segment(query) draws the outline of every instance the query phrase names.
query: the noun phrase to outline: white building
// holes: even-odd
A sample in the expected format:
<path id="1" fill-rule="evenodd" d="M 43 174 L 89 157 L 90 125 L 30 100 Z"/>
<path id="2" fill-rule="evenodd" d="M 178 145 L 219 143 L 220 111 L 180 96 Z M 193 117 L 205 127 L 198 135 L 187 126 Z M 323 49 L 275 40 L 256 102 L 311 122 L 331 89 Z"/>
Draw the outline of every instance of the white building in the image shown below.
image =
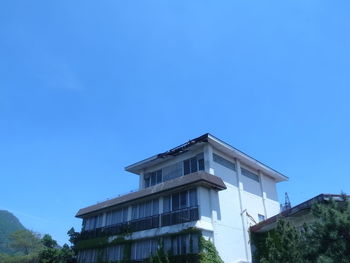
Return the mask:
<path id="1" fill-rule="evenodd" d="M 276 188 L 277 183 L 287 180 L 287 177 L 208 133 L 173 149 L 128 166 L 126 170 L 139 176 L 139 191 L 81 209 L 76 216 L 83 219 L 83 227 L 81 235 L 81 242 L 86 245 L 80 247 L 79 258 L 80 262 L 89 263 L 97 260 L 98 255 L 108 261 L 115 261 L 127 258 L 136 262 L 146 261 L 149 256 L 155 252 L 161 240 L 165 250 L 175 257 L 186 254 L 194 255 L 198 253 L 198 232 L 214 243 L 224 263 L 251 262 L 251 253 L 249 237 L 249 227 L 280 212 L 280 206 L 277 195 Z M 86 240 L 99 238 L 104 236 L 105 240 L 102 245 Z M 127 228 L 129 234 L 120 238 Z M 197 232 L 185 231 L 187 229 L 196 229 Z"/>

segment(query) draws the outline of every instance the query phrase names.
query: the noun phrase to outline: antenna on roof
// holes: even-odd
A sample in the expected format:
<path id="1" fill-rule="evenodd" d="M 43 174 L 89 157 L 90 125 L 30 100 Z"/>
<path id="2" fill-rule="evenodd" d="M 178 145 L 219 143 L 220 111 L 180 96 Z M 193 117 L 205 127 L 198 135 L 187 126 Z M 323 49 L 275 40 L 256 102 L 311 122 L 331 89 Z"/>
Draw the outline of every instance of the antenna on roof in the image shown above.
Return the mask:
<path id="1" fill-rule="evenodd" d="M 285 192 L 285 201 L 283 205 L 281 205 L 281 211 L 283 211 L 287 210 L 291 208 L 291 203 L 287 192 Z"/>

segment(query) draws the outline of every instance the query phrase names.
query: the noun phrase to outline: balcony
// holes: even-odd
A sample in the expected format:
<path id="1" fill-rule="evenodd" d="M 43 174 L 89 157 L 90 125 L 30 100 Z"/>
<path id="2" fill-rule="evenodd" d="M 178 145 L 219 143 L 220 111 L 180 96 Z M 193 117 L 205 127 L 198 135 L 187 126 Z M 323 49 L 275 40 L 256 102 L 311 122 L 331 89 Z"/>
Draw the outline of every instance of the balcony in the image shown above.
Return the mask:
<path id="1" fill-rule="evenodd" d="M 99 228 L 97 228 L 94 230 L 82 231 L 79 239 L 82 240 L 94 238 L 99 237 L 116 235 L 121 234 L 128 232 L 135 232 L 150 229 L 157 228 L 161 226 L 168 226 L 188 222 L 195 221 L 199 220 L 198 206 L 194 207 L 190 207 L 162 214 L 134 220 L 127 222 Z"/>
<path id="2" fill-rule="evenodd" d="M 154 215 L 156 216 L 152 216 L 144 218 L 133 220 L 129 222 L 130 230 L 133 232 L 150 229 L 159 227 L 159 215 Z"/>
<path id="3" fill-rule="evenodd" d="M 166 213 L 161 214 L 161 226 L 166 226 L 195 221 L 199 220 L 198 206 L 194 207 L 190 207 Z"/>

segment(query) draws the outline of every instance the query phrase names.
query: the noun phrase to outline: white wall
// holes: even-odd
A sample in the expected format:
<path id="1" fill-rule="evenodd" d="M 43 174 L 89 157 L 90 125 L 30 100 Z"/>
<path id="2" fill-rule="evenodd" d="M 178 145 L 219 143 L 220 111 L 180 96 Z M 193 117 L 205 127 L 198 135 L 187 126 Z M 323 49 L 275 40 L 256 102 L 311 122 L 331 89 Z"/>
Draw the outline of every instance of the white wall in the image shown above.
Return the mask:
<path id="1" fill-rule="evenodd" d="M 211 171 L 217 176 L 222 178 L 226 185 L 227 189 L 216 193 L 211 196 L 211 204 L 218 202 L 219 212 L 216 217 L 213 217 L 214 236 L 213 237 L 217 250 L 225 263 L 231 263 L 251 261 L 250 244 L 248 231 L 250 226 L 258 222 L 258 214 L 264 215 L 267 218 L 279 212 L 279 204 L 277 200 L 276 185 L 275 181 L 271 178 L 240 163 L 226 155 L 213 149 L 210 150 L 231 162 L 236 163 L 236 172 L 215 162 L 211 159 L 209 163 Z M 240 164 L 245 168 L 258 175 L 261 181 L 261 183 L 245 176 L 241 174 L 238 168 Z M 215 194 L 217 197 L 215 200 Z"/>

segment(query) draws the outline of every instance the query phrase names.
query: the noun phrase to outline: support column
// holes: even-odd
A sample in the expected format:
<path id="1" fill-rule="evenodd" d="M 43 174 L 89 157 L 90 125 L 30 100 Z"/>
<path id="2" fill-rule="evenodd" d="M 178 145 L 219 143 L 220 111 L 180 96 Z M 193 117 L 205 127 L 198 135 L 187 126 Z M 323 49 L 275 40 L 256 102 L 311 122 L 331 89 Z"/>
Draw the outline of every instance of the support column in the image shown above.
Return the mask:
<path id="1" fill-rule="evenodd" d="M 139 190 L 140 190 L 144 188 L 144 171 L 142 171 L 139 176 Z"/>
<path id="2" fill-rule="evenodd" d="M 265 219 L 269 218 L 268 217 L 266 207 L 266 192 L 264 190 L 263 184 L 262 182 L 263 176 L 261 171 L 259 170 L 258 172 L 260 184 L 260 187 L 262 195 L 260 196 L 262 196 L 262 200 L 263 204 L 264 212 Z"/>
<path id="3" fill-rule="evenodd" d="M 240 210 L 242 224 L 244 243 L 246 258 L 246 260 L 249 261 L 250 257 L 250 250 L 248 242 L 249 239 L 247 229 L 246 218 L 245 213 L 246 215 L 246 209 L 244 209 L 242 197 L 243 197 L 243 185 L 241 182 L 241 169 L 240 162 L 237 158 L 236 160 L 237 174 L 237 183 L 239 196 Z"/>
<path id="4" fill-rule="evenodd" d="M 212 163 L 213 163 L 213 153 L 212 146 L 208 144 L 204 147 L 204 154 L 205 168 L 205 172 L 209 173 L 213 175 L 215 175 L 215 171 L 214 171 Z"/>

